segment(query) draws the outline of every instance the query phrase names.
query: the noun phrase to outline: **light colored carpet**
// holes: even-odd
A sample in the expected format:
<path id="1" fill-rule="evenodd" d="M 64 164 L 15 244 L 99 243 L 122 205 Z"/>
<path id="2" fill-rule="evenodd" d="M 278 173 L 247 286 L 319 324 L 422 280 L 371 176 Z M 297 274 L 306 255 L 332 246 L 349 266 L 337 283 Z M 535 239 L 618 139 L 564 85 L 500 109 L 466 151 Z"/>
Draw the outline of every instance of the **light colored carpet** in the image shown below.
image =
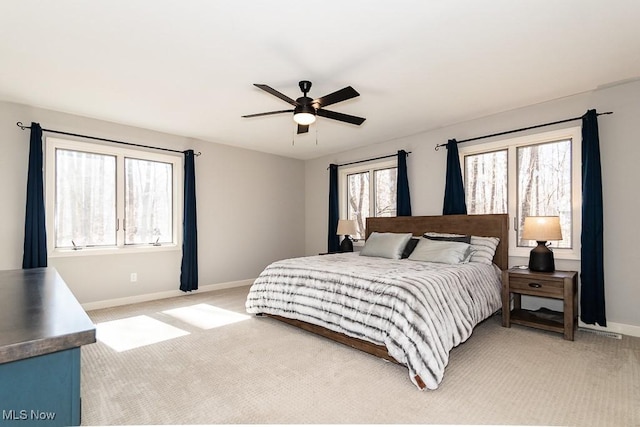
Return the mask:
<path id="1" fill-rule="evenodd" d="M 270 319 L 253 317 L 218 327 L 202 328 L 167 310 L 196 306 L 203 312 L 201 304 L 243 314 L 247 288 L 237 288 L 89 312 L 89 316 L 96 323 L 145 315 L 188 332 L 182 336 L 118 353 L 102 342 L 82 347 L 82 425 L 197 424 L 452 424 L 611 426 L 640 426 L 640 339 L 627 337 L 619 340 L 579 331 L 574 342 L 564 341 L 561 335 L 515 325 L 509 329 L 501 327 L 499 316 L 494 316 L 478 326 L 469 340 L 453 351 L 442 383 L 437 391 L 419 391 L 410 381 L 405 368 Z"/>

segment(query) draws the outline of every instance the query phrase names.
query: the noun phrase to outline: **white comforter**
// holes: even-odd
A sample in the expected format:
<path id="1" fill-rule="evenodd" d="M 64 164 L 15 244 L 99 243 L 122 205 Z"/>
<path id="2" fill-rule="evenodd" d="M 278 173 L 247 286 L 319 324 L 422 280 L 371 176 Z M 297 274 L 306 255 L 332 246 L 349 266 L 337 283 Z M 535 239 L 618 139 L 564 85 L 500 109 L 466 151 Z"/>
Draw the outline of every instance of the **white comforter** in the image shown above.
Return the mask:
<path id="1" fill-rule="evenodd" d="M 474 326 L 501 308 L 501 282 L 499 269 L 493 265 L 474 263 L 454 265 L 360 256 L 356 253 L 338 254 L 289 259 L 272 263 L 264 270 L 252 285 L 246 303 L 248 313 L 266 313 L 304 321 L 377 344 L 386 346 L 391 356 L 408 367 L 411 380 L 419 388 L 418 375 L 429 389 L 436 389 L 442 380 L 451 349 L 468 339 Z"/>

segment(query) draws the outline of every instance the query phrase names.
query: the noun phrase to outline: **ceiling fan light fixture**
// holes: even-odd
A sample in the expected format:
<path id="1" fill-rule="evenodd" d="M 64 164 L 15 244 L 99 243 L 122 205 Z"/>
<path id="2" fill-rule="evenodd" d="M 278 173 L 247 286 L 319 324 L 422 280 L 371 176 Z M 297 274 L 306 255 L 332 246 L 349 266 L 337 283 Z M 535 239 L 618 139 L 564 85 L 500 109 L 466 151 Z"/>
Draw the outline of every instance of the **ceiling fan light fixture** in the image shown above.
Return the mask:
<path id="1" fill-rule="evenodd" d="M 295 108 L 293 117 L 295 122 L 301 125 L 308 125 L 314 123 L 316 119 L 316 113 L 314 108 L 307 104 L 303 104 L 305 105 L 300 105 Z M 303 98 L 301 98 L 297 101 L 299 101 Z"/>
<path id="2" fill-rule="evenodd" d="M 300 112 L 302 113 L 295 113 L 294 116 L 294 121 L 299 124 L 302 125 L 308 125 L 314 123 L 316 119 L 316 117 L 314 114 L 305 112 Z"/>

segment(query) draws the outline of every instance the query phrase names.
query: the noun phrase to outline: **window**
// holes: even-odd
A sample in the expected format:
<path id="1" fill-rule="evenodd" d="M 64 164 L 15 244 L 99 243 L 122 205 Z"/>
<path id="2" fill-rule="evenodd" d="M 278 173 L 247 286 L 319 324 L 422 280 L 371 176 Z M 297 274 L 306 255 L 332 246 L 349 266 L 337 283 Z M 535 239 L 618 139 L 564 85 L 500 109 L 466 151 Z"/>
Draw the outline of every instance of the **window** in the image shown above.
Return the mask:
<path id="1" fill-rule="evenodd" d="M 125 186 L 124 205 L 125 211 L 124 218 L 125 244 L 166 243 L 172 243 L 173 239 L 172 221 L 173 167 L 172 163 L 131 158 L 125 158 Z"/>
<path id="2" fill-rule="evenodd" d="M 576 240 L 580 230 L 581 210 L 580 127 L 563 130 L 460 148 L 465 184 L 466 201 L 469 214 L 508 213 L 513 219 L 513 230 L 510 236 L 510 254 L 516 256 L 528 256 L 529 249 L 537 243 L 521 238 L 524 218 L 528 216 L 560 216 L 563 240 L 550 242 L 558 258 L 579 259 L 579 248 Z"/>
<path id="3" fill-rule="evenodd" d="M 48 247 L 58 252 L 70 252 L 70 250 L 89 249 L 94 253 L 96 249 L 155 248 L 164 245 L 174 247 L 178 245 L 178 226 L 181 222 L 179 205 L 181 182 L 180 172 L 182 159 L 178 156 L 165 155 L 88 143 L 46 138 L 46 196 Z"/>
<path id="4" fill-rule="evenodd" d="M 371 163 L 351 168 L 341 169 L 339 177 L 340 184 L 340 208 L 341 218 L 356 220 L 357 234 L 353 237 L 357 239 L 365 239 L 366 218 L 371 216 L 380 217 L 387 217 L 396 216 L 397 174 L 397 160 L 390 161 Z"/>

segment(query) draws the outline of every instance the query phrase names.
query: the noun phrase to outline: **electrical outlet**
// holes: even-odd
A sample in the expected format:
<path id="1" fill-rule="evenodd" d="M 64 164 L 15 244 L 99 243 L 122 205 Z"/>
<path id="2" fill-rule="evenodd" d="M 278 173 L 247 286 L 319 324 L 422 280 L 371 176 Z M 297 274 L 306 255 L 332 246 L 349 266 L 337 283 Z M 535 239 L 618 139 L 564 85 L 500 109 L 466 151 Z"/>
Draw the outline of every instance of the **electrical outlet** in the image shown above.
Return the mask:
<path id="1" fill-rule="evenodd" d="M 130 277 L 130 281 L 133 282 L 137 282 L 137 273 L 131 273 Z"/>

